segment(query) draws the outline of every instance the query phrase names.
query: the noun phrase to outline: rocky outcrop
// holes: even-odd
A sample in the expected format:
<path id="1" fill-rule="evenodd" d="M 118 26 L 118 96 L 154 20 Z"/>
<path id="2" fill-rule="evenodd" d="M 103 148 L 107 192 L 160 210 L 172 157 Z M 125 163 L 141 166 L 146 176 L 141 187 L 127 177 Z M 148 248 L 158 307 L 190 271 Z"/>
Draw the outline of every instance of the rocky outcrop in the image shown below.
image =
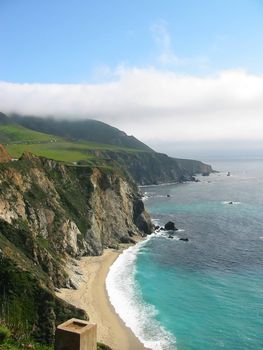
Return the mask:
<path id="1" fill-rule="evenodd" d="M 207 173 L 208 175 L 213 172 L 213 170 L 211 166 L 202 162 L 197 160 L 185 159 L 174 158 L 180 168 L 185 172 L 191 176 L 195 175 L 196 174 L 200 174 Z M 192 180 L 195 181 L 195 179 Z"/>
<path id="2" fill-rule="evenodd" d="M 189 238 L 179 238 L 179 240 L 187 242 L 189 241 Z"/>
<path id="3" fill-rule="evenodd" d="M 93 186 L 93 191 L 90 202 L 91 206 L 90 217 L 91 226 L 87 233 L 93 237 L 93 242 L 96 247 L 94 253 L 99 255 L 102 251 L 103 247 L 111 246 L 119 242 L 129 242 L 130 232 L 143 236 L 152 232 L 153 230 L 150 217 L 144 208 L 144 205 L 139 195 L 135 186 L 123 177 L 115 174 L 106 174 L 97 168 L 95 168 L 90 178 Z M 138 202 L 140 206 L 140 210 L 138 210 Z"/>
<path id="4" fill-rule="evenodd" d="M 69 311 L 70 316 L 75 310 L 68 308 L 55 297 L 53 292 L 55 287 L 75 287 L 76 284 L 67 273 L 66 268 L 73 259 L 86 255 L 100 255 L 105 247 L 114 246 L 121 242 L 130 242 L 134 234 L 143 236 L 152 231 L 150 217 L 145 211 L 136 185 L 116 168 L 98 168 L 70 166 L 47 159 L 37 157 L 27 153 L 20 160 L 0 165 L 0 246 L 2 257 L 0 261 L 1 269 L 3 273 L 3 266 L 8 265 L 6 272 L 0 276 L 0 295 L 15 295 L 19 291 L 13 286 L 20 285 L 20 293 L 24 293 L 26 288 L 33 288 L 34 292 L 28 304 L 35 308 L 40 307 L 40 301 L 36 295 L 44 294 L 50 302 L 49 313 L 49 319 L 53 320 L 48 327 L 50 335 L 55 323 L 60 319 L 55 313 L 62 308 Z M 35 310 L 35 318 L 29 322 L 39 324 L 40 316 L 39 312 Z M 25 284 L 13 281 L 14 275 L 16 280 L 20 278 L 27 280 Z M 10 265 L 15 272 L 11 274 Z"/>
<path id="5" fill-rule="evenodd" d="M 115 170 L 97 168 L 68 166 L 48 159 L 36 157 L 31 154 L 24 154 L 19 161 L 11 163 L 0 170 L 0 178 L 1 190 L 0 197 L 0 220 L 10 225 L 19 231 L 18 235 L 26 234 L 26 239 L 23 244 L 36 264 L 43 265 L 55 285 L 61 285 L 61 280 L 52 274 L 53 264 L 47 263 L 47 256 L 59 256 L 62 260 L 69 256 L 76 258 L 85 255 L 98 255 L 102 253 L 103 248 L 127 240 L 130 236 L 129 232 L 139 235 L 144 235 L 152 231 L 150 218 L 144 209 L 144 205 L 140 198 L 136 185 Z"/>
<path id="6" fill-rule="evenodd" d="M 3 163 L 11 161 L 11 157 L 8 153 L 7 151 L 1 143 L 0 145 L 0 163 Z"/>
<path id="7" fill-rule="evenodd" d="M 193 175 L 206 172 L 210 173 L 213 171 L 210 165 L 205 164 L 199 161 L 173 158 L 161 153 L 153 152 L 133 151 L 129 152 L 125 151 L 121 151 L 89 150 L 90 154 L 104 160 L 107 164 L 117 164 L 126 171 L 137 184 L 142 185 L 147 185 L 164 183 L 190 181 L 194 180 Z"/>
<path id="8" fill-rule="evenodd" d="M 166 223 L 164 227 L 166 229 L 164 230 L 170 231 L 174 231 L 178 230 L 175 226 L 174 222 L 173 222 L 170 221 Z"/>
<path id="9" fill-rule="evenodd" d="M 133 201 L 133 220 L 136 225 L 145 235 L 148 234 L 152 233 L 155 228 L 151 221 L 149 214 L 144 210 L 144 205 L 140 198 L 139 200 L 137 197 L 137 199 Z"/>

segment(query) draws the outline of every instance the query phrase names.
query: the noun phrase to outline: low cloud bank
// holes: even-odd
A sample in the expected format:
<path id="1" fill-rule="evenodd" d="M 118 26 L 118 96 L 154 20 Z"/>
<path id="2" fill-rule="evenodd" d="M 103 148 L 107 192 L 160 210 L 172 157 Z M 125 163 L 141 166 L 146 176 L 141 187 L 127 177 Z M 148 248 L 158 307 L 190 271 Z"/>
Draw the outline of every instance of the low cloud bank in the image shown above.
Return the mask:
<path id="1" fill-rule="evenodd" d="M 98 84 L 23 84 L 4 82 L 0 82 L 0 111 L 7 113 L 16 113 L 40 116 L 54 116 L 60 118 L 91 118 L 100 120 L 118 127 L 135 136 L 151 143 L 169 142 L 206 141 L 242 140 L 246 142 L 250 140 L 261 140 L 263 133 L 263 76 L 252 75 L 242 70 L 224 71 L 213 76 L 202 77 L 179 75 L 169 71 L 160 71 L 154 68 L 143 69 L 133 68 L 118 68 L 114 73 L 114 81 Z"/>

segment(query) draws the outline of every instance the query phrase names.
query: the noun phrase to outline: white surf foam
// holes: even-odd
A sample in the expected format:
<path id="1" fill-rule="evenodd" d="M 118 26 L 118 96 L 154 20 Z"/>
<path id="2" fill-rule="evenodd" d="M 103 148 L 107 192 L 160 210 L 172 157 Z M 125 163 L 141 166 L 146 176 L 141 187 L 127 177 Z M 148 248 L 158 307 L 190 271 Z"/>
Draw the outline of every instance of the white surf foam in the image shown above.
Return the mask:
<path id="1" fill-rule="evenodd" d="M 223 201 L 222 204 L 234 205 L 238 205 L 242 203 L 238 201 Z"/>
<path id="2" fill-rule="evenodd" d="M 150 193 L 148 192 L 143 192 L 142 197 L 142 201 L 145 201 L 150 198 Z"/>
<path id="3" fill-rule="evenodd" d="M 148 237 L 146 241 L 141 242 L 134 246 L 129 248 L 122 253 L 110 268 L 109 272 L 106 279 L 106 287 L 110 301 L 114 307 L 115 310 L 126 324 L 147 348 L 154 350 L 172 350 L 176 349 L 174 336 L 164 329 L 164 328 L 155 318 L 157 311 L 153 305 L 146 304 L 143 300 L 140 292 L 136 284 L 134 276 L 136 271 L 135 264 L 137 257 L 137 255 L 144 244 L 150 239 L 158 234 L 154 234 Z"/>
<path id="4" fill-rule="evenodd" d="M 152 218 L 151 220 L 153 225 L 154 224 L 155 226 L 159 225 L 160 227 L 160 219 L 156 218 Z"/>

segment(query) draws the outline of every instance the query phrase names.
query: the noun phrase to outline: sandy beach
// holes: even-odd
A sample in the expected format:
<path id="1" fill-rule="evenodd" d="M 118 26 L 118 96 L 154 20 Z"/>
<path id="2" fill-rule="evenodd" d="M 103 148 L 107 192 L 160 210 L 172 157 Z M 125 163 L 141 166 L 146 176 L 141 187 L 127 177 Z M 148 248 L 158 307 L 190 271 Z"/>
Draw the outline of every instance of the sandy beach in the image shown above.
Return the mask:
<path id="1" fill-rule="evenodd" d="M 57 296 L 78 307 L 82 308 L 88 313 L 91 323 L 96 323 L 98 332 L 98 341 L 110 346 L 114 350 L 137 350 L 146 349 L 138 339 L 124 323 L 116 313 L 108 298 L 108 296 L 105 285 L 105 280 L 110 267 L 122 251 L 120 250 L 105 249 L 103 256 L 91 257 L 83 257 L 79 262 L 79 267 L 75 268 L 82 274 L 82 280 L 77 290 L 67 289 L 62 289 L 57 294 Z"/>

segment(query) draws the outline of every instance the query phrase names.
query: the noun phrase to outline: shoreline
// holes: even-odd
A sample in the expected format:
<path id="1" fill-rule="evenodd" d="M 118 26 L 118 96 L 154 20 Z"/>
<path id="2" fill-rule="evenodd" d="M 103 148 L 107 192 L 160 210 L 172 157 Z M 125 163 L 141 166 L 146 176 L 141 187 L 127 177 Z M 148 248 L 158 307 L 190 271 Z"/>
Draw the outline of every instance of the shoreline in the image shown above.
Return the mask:
<path id="1" fill-rule="evenodd" d="M 77 266 L 78 276 L 82 276 L 78 289 L 69 289 L 63 288 L 55 294 L 60 298 L 86 311 L 89 317 L 89 322 L 97 324 L 97 341 L 109 346 L 114 350 L 146 350 L 146 348 L 134 334 L 130 328 L 126 326 L 124 322 L 115 311 L 113 306 L 110 302 L 106 288 L 105 281 L 110 267 L 124 250 L 131 245 L 126 245 L 119 250 L 105 249 L 103 255 L 92 257 L 82 257 Z"/>

